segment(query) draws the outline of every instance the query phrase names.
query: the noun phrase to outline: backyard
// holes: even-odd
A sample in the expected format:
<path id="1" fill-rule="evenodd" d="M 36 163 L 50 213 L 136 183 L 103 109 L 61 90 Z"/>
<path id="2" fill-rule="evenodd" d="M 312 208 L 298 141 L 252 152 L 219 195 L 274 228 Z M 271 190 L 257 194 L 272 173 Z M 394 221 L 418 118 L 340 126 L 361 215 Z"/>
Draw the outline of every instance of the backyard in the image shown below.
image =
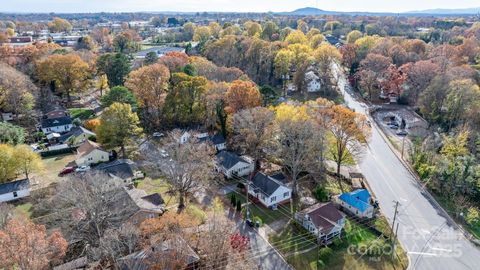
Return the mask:
<path id="1" fill-rule="evenodd" d="M 38 172 L 32 173 L 31 180 L 32 184 L 36 186 L 35 188 L 40 188 L 45 187 L 53 183 L 60 181 L 61 177 L 57 175 L 71 162 L 75 160 L 76 156 L 77 155 L 71 154 L 56 155 L 58 156 L 47 157 L 42 159 L 44 165 L 44 169 Z"/>
<path id="2" fill-rule="evenodd" d="M 146 178 L 138 182 L 137 188 L 142 189 L 148 194 L 159 193 L 162 197 L 165 202 L 165 206 L 168 207 L 176 205 L 178 202 L 178 198 L 170 192 L 170 184 L 166 182 L 164 178 L 158 178 L 154 179 L 147 177 Z"/>

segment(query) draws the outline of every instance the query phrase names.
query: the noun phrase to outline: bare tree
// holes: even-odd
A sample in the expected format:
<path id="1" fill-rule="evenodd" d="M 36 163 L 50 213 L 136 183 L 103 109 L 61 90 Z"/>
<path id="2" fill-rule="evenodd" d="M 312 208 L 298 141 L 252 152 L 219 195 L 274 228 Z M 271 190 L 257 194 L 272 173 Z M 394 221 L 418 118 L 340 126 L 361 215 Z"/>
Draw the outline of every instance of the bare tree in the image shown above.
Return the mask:
<path id="1" fill-rule="evenodd" d="M 298 183 L 301 178 L 300 173 L 311 171 L 321 167 L 321 155 L 317 155 L 324 149 L 321 128 L 313 120 L 297 121 L 293 119 L 283 119 L 277 122 L 278 128 L 276 135 L 276 157 L 282 160 L 282 162 L 288 174 L 293 182 L 292 194 L 298 195 Z"/>
<path id="2" fill-rule="evenodd" d="M 116 263 L 118 259 L 124 256 L 132 253 L 136 251 L 139 245 L 140 239 L 140 233 L 137 227 L 131 223 L 127 223 L 119 228 L 114 228 L 106 230 L 103 236 L 100 240 L 98 247 L 94 249 L 95 260 L 106 260 L 110 263 Z"/>
<path id="3" fill-rule="evenodd" d="M 53 227 L 61 227 L 63 233 L 67 236 L 70 243 L 79 243 L 91 258 L 95 257 L 95 250 L 101 246 L 101 240 L 109 230 L 118 228 L 128 220 L 138 209 L 122 186 L 123 182 L 100 173 L 90 173 L 79 177 L 78 176 L 69 178 L 58 185 L 56 192 L 52 197 L 42 202 L 42 207 L 50 210 L 50 214 L 48 214 L 42 218 L 44 222 Z"/>
<path id="4" fill-rule="evenodd" d="M 272 128 L 275 117 L 274 113 L 269 109 L 262 107 L 253 108 L 242 110 L 236 113 L 233 118 L 233 145 L 234 145 L 252 156 L 255 161 L 255 168 L 258 169 L 260 160 L 265 155 L 264 148 L 268 145 L 272 138 Z"/>
<path id="5" fill-rule="evenodd" d="M 198 191 L 203 187 L 205 187 L 214 176 L 213 163 L 213 158 L 214 152 L 213 147 L 206 143 L 200 143 L 195 138 L 191 138 L 188 142 L 181 144 L 180 139 L 181 133 L 178 131 L 174 131 L 169 134 L 169 141 L 165 146 L 165 150 L 169 154 L 168 158 L 161 159 L 160 149 L 155 149 L 147 152 L 147 159 L 154 167 L 162 172 L 166 176 L 167 180 L 171 185 L 172 191 L 176 193 L 179 197 L 179 211 L 185 207 L 185 201 L 188 196 Z"/>

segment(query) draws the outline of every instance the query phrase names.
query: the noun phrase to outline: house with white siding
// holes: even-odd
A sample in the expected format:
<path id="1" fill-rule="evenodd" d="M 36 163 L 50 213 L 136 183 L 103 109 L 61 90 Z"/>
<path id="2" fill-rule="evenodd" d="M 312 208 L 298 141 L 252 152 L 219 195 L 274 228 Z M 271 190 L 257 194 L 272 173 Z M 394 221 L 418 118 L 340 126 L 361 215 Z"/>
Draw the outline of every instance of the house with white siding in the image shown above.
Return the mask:
<path id="1" fill-rule="evenodd" d="M 317 237 L 318 242 L 322 244 L 327 244 L 331 242 L 335 237 L 340 237 L 342 229 L 345 225 L 345 215 L 336 208 L 333 203 L 329 202 L 330 203 L 322 203 L 316 204 L 305 209 L 295 214 L 295 218 L 304 228 Z"/>
<path id="2" fill-rule="evenodd" d="M 374 215 L 374 208 L 371 204 L 371 196 L 367 189 L 358 189 L 351 192 L 347 192 L 342 194 L 336 198 L 336 202 L 344 209 L 350 213 L 360 218 L 372 218 Z"/>
<path id="3" fill-rule="evenodd" d="M 221 172 L 223 174 L 228 178 L 232 178 L 234 176 L 245 176 L 251 174 L 254 170 L 254 163 L 252 159 L 248 157 L 244 156 L 239 156 L 232 152 L 226 151 L 222 151 L 216 155 L 215 168 L 217 172 Z"/>
<path id="4" fill-rule="evenodd" d="M 24 180 L 19 180 L 0 184 L 0 202 L 6 202 L 15 200 L 20 199 L 26 197 L 30 195 L 30 183 L 28 179 L 22 179 Z"/>
<path id="5" fill-rule="evenodd" d="M 109 152 L 104 150 L 96 143 L 89 140 L 85 140 L 80 146 L 77 150 L 77 157 L 75 163 L 79 166 L 85 166 L 102 162 L 109 162 Z"/>
<path id="6" fill-rule="evenodd" d="M 251 181 L 249 186 L 248 193 L 266 207 L 269 208 L 274 208 L 278 205 L 290 202 L 292 190 L 281 182 L 276 179 L 261 172 L 257 172 Z"/>
<path id="7" fill-rule="evenodd" d="M 72 119 L 71 118 L 67 116 L 62 116 L 64 117 L 54 118 L 48 118 L 42 119 L 41 124 L 41 129 L 44 134 L 54 133 L 53 132 L 62 134 L 63 133 L 69 132 L 73 127 Z"/>

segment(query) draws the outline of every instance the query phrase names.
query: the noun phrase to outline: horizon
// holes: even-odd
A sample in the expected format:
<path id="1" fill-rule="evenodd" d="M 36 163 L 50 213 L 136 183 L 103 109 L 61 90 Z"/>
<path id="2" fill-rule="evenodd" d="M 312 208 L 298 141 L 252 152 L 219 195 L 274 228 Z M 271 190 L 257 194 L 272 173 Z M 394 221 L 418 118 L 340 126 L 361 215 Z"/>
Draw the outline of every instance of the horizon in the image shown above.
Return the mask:
<path id="1" fill-rule="evenodd" d="M 162 0 L 158 1 L 140 0 L 105 0 L 100 3 L 96 0 L 45 0 L 40 3 L 36 0 L 19 0 L 5 3 L 0 7 L 0 13 L 82 13 L 119 12 L 123 13 L 134 12 L 207 12 L 232 13 L 248 13 L 285 12 L 290 12 L 299 9 L 309 7 L 316 8 L 327 11 L 346 12 L 398 13 L 402 13 L 435 9 L 465 9 L 478 8 L 478 6 L 472 6 L 471 0 L 458 0 L 453 3 L 451 1 L 443 0 L 438 1 L 432 0 L 426 0 L 419 3 L 415 0 L 405 0 L 401 2 L 387 3 L 385 1 L 371 0 L 360 3 L 354 0 L 343 0 L 341 4 L 330 1 L 306 0 L 293 1 L 289 0 L 265 0 L 258 4 L 255 0 L 244 0 L 240 7 L 236 1 L 230 0 L 212 0 L 208 1 L 188 0 L 178 0 L 174 3 Z"/>

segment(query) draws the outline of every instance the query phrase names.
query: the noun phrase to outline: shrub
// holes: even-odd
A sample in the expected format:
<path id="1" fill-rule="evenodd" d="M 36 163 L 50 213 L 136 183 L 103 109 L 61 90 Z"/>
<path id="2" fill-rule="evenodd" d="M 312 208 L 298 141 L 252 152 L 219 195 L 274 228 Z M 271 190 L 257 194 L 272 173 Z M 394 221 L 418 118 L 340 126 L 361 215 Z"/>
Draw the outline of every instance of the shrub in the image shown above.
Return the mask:
<path id="1" fill-rule="evenodd" d="M 260 228 L 263 224 L 263 223 L 262 219 L 258 216 L 254 216 L 252 220 L 256 225 L 257 222 L 257 220 Z"/>
<path id="2" fill-rule="evenodd" d="M 84 126 L 87 130 L 88 129 L 92 131 L 96 131 L 95 130 L 100 124 L 100 120 L 98 119 L 89 119 L 91 120 L 87 120 L 84 122 Z"/>
<path id="3" fill-rule="evenodd" d="M 97 139 L 95 135 L 90 135 L 88 138 L 88 140 L 95 142 L 97 141 Z"/>
<path id="4" fill-rule="evenodd" d="M 133 184 L 135 188 L 137 188 L 139 184 L 140 181 L 136 180 L 132 182 L 134 183 Z"/>
<path id="5" fill-rule="evenodd" d="M 239 213 L 242 209 L 241 202 L 239 199 L 236 203 L 236 209 Z"/>
<path id="6" fill-rule="evenodd" d="M 466 217 L 466 221 L 469 225 L 474 226 L 480 223 L 480 215 L 479 210 L 475 207 L 470 207 L 468 210 Z"/>
<path id="7" fill-rule="evenodd" d="M 187 214 L 191 215 L 193 217 L 198 220 L 201 224 L 204 224 L 206 222 L 207 216 L 204 211 L 195 205 L 188 205 L 186 209 Z"/>
<path id="8" fill-rule="evenodd" d="M 329 194 L 328 193 L 324 188 L 324 187 L 320 185 L 316 185 L 318 186 L 313 190 L 313 194 L 316 199 L 321 202 L 325 202 L 328 201 Z"/>
<path id="9" fill-rule="evenodd" d="M 320 249 L 319 254 L 319 258 L 324 264 L 328 264 L 329 261 L 333 253 L 333 250 L 331 248 L 327 247 Z"/>

